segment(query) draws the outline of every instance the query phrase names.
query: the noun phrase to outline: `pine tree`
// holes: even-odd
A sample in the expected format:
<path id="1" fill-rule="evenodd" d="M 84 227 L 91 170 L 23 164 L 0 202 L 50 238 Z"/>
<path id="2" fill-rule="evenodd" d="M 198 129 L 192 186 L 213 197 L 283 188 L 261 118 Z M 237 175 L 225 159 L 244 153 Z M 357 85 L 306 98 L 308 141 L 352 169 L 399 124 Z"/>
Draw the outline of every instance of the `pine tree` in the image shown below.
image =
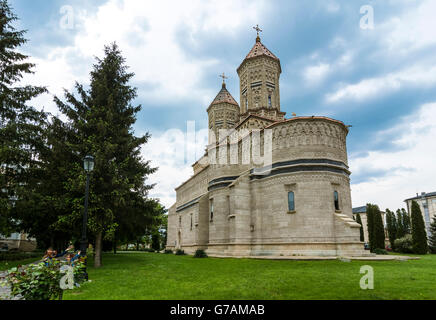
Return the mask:
<path id="1" fill-rule="evenodd" d="M 412 201 L 411 219 L 412 225 L 412 240 L 414 253 L 419 254 L 428 254 L 428 247 L 426 230 L 424 221 L 422 213 L 419 205 L 416 201 Z"/>
<path id="2" fill-rule="evenodd" d="M 13 25 L 18 19 L 6 0 L 0 0 L 0 169 L 0 233 L 8 234 L 14 226 L 10 223 L 17 220 L 14 216 L 15 206 L 26 194 L 30 193 L 37 187 L 39 175 L 39 166 L 38 151 L 43 146 L 42 132 L 46 114 L 38 111 L 30 105 L 28 101 L 47 91 L 44 87 L 30 86 L 21 86 L 20 82 L 25 74 L 31 74 L 34 64 L 26 62 L 29 56 L 19 53 L 17 49 L 28 41 L 24 37 L 25 31 L 17 31 Z"/>
<path id="3" fill-rule="evenodd" d="M 141 110 L 141 106 L 134 107 L 130 104 L 136 97 L 136 88 L 129 86 L 128 82 L 133 77 L 133 73 L 128 73 L 125 61 L 117 45 L 113 44 L 105 47 L 103 59 L 98 59 L 91 73 L 90 90 L 85 90 L 82 85 L 76 83 L 76 89 L 80 98 L 76 98 L 72 93 L 65 92 L 66 103 L 56 97 L 55 101 L 60 109 L 69 119 L 69 123 L 77 134 L 74 143 L 74 151 L 82 157 L 90 154 L 95 157 L 95 168 L 91 176 L 88 225 L 95 238 L 95 266 L 99 268 L 102 264 L 101 254 L 103 237 L 108 240 L 113 239 L 119 224 L 117 221 L 122 217 L 123 213 L 138 207 L 138 202 L 145 201 L 147 195 L 152 186 L 144 184 L 146 177 L 157 170 L 150 167 L 149 161 L 144 161 L 140 154 L 140 147 L 149 140 L 149 134 L 139 137 L 134 136 L 132 126 L 136 120 L 136 114 Z M 69 184 L 71 193 L 84 192 L 86 176 L 82 168 L 82 163 L 77 163 L 75 171 L 75 177 L 70 179 Z M 75 202 L 73 213 L 76 218 L 82 215 L 83 209 L 83 198 Z"/>
<path id="4" fill-rule="evenodd" d="M 391 246 L 391 248 L 394 248 L 394 243 L 397 238 L 397 222 L 394 213 L 388 209 L 386 209 L 386 221 L 389 239 Z"/>
<path id="5" fill-rule="evenodd" d="M 436 214 L 434 217 L 433 215 L 433 220 L 430 226 L 430 230 L 429 247 L 430 251 L 434 254 L 436 254 Z"/>
<path id="6" fill-rule="evenodd" d="M 360 224 L 361 225 L 360 230 L 360 241 L 363 242 L 364 242 L 364 233 L 363 226 L 360 214 L 358 212 L 356 215 L 356 222 Z"/>

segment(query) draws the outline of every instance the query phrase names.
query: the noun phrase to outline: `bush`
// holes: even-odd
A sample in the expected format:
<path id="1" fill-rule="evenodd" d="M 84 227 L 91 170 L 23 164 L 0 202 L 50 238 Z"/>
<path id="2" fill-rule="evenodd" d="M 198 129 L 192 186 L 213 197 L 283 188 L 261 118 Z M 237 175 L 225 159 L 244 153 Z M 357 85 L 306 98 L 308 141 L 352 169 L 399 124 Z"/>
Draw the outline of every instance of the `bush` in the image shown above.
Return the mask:
<path id="1" fill-rule="evenodd" d="M 399 239 L 395 240 L 394 244 L 394 248 L 395 252 L 404 253 L 413 253 L 413 244 L 412 235 L 409 234 Z"/>
<path id="2" fill-rule="evenodd" d="M 173 251 L 172 250 L 168 250 L 168 249 L 163 252 L 166 254 L 173 254 Z"/>
<path id="3" fill-rule="evenodd" d="M 24 268 L 20 266 L 9 270 L 4 279 L 6 283 L 10 288 L 12 297 L 18 297 L 27 300 L 47 300 L 62 299 L 63 291 L 67 288 L 72 289 L 76 286 L 79 286 L 78 279 L 83 278 L 83 274 L 85 266 L 84 263 L 79 261 L 71 270 L 71 274 L 68 273 L 68 265 L 57 260 L 53 260 L 47 264 L 43 262 L 36 264 L 30 265 Z"/>
<path id="4" fill-rule="evenodd" d="M 205 251 L 203 250 L 199 250 L 201 249 L 197 250 L 196 251 L 194 257 L 195 258 L 206 258 L 208 257 Z"/>
<path id="5" fill-rule="evenodd" d="M 27 253 L 23 252 L 3 252 L 1 253 L 0 254 L 0 261 L 14 261 L 27 259 L 32 258 L 42 258 L 43 254 L 44 253 L 38 252 L 31 252 Z"/>
<path id="6" fill-rule="evenodd" d="M 387 250 L 378 248 L 377 248 L 375 249 L 374 249 L 373 253 L 377 254 L 378 255 L 386 255 L 388 254 Z"/>
<path id="7" fill-rule="evenodd" d="M 185 255 L 185 254 L 184 250 L 178 249 L 175 254 L 178 255 Z"/>

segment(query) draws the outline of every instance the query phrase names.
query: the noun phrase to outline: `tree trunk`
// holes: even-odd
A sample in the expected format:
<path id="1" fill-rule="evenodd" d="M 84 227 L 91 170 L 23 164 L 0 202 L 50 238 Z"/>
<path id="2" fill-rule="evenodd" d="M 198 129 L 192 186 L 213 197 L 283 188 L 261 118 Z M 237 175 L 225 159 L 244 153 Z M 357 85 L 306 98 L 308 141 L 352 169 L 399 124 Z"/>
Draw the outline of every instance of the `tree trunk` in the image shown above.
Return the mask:
<path id="1" fill-rule="evenodd" d="M 101 231 L 96 234 L 95 245 L 94 267 L 97 268 L 101 267 L 102 265 L 102 233 Z"/>
<path id="2" fill-rule="evenodd" d="M 116 254 L 117 254 L 117 243 L 116 239 L 114 239 L 113 244 L 113 253 Z"/>

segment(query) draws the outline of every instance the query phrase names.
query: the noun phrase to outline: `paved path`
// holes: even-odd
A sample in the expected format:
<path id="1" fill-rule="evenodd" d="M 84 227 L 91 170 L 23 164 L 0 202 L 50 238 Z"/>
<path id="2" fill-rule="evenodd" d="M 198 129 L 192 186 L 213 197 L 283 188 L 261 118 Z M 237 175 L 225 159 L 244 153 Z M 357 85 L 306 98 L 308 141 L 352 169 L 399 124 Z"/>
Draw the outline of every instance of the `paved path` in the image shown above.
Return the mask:
<path id="1" fill-rule="evenodd" d="M 370 255 L 363 257 L 353 257 L 345 256 L 341 257 L 333 256 L 244 256 L 238 257 L 232 256 L 210 255 L 208 257 L 221 258 L 232 258 L 247 259 L 270 260 L 299 260 L 304 261 L 327 260 L 346 260 L 367 261 L 394 261 L 419 260 L 419 257 L 400 256 L 392 255 Z"/>

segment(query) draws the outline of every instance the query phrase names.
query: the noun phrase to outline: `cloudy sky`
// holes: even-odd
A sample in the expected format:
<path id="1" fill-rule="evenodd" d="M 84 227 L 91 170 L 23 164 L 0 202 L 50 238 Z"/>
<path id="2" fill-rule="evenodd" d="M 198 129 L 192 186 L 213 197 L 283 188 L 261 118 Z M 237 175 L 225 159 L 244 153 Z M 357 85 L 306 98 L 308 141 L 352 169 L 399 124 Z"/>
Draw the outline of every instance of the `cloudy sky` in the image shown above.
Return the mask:
<path id="1" fill-rule="evenodd" d="M 223 71 L 229 76 L 228 89 L 239 102 L 238 79 L 236 69 L 253 45 L 256 35 L 252 27 L 258 23 L 263 29 L 262 42 L 281 59 L 283 71 L 281 79 L 281 106 L 283 111 L 300 115 L 323 115 L 339 119 L 352 126 L 348 141 L 352 183 L 353 206 L 361 206 L 369 202 L 393 209 L 403 206 L 403 200 L 423 191 L 428 192 L 436 191 L 436 6 L 435 0 L 332 1 L 324 0 L 299 1 L 225 0 L 212 1 L 196 0 L 69 0 L 10 0 L 11 4 L 20 19 L 16 27 L 29 30 L 26 37 L 30 40 L 23 49 L 37 65 L 36 74 L 24 80 L 29 83 L 46 85 L 51 93 L 37 99 L 34 104 L 57 114 L 51 95 L 62 95 L 62 88 L 71 89 L 75 80 L 87 85 L 95 55 L 101 57 L 104 45 L 116 40 L 135 75 L 132 84 L 138 88 L 137 104 L 144 106 L 134 129 L 138 135 L 148 131 L 154 136 L 143 152 L 144 156 L 161 169 L 150 180 L 157 184 L 152 196 L 161 198 L 165 205 L 170 206 L 175 198 L 174 188 L 191 175 L 190 156 L 183 156 L 185 139 L 176 133 L 187 132 L 187 121 L 194 121 L 200 146 L 196 156 L 201 156 L 202 138 L 207 127 L 206 109 L 221 87 L 219 76 Z M 371 26 L 371 10 L 374 18 Z"/>

